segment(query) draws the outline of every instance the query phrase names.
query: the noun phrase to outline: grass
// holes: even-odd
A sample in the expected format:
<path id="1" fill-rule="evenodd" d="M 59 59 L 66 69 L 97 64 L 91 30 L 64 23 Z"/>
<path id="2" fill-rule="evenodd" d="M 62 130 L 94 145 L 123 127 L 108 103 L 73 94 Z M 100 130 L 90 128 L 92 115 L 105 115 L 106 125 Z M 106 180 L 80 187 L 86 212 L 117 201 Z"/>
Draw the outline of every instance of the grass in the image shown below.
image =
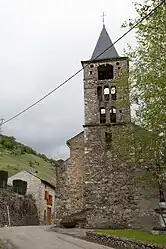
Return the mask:
<path id="1" fill-rule="evenodd" d="M 152 244 L 165 245 L 166 245 L 166 235 L 156 235 L 140 230 L 106 230 L 102 231 L 97 231 L 98 234 L 109 235 L 118 236 L 116 237 L 132 239 L 137 240 L 144 242 L 148 242 Z"/>
<path id="2" fill-rule="evenodd" d="M 29 162 L 33 162 L 33 166 L 32 166 L 34 170 L 38 171 L 37 176 L 55 185 L 55 167 L 50 164 L 50 163 L 39 157 L 31 154 L 15 155 L 12 154 L 8 151 L 4 151 L 0 153 L 0 170 L 4 170 L 8 171 L 9 175 L 9 177 L 22 170 L 30 170 L 30 167 Z M 35 162 L 35 161 L 39 163 L 38 164 L 36 163 Z"/>

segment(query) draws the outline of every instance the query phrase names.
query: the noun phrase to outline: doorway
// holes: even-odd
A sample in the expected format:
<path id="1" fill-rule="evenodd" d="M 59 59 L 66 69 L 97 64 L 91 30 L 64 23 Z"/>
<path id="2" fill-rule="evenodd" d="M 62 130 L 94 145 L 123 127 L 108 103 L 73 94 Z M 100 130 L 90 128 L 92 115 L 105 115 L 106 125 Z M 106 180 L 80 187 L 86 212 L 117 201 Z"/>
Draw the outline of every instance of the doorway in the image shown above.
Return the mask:
<path id="1" fill-rule="evenodd" d="M 52 218 L 51 211 L 52 211 L 50 207 L 47 207 L 47 225 L 51 225 L 52 223 Z"/>

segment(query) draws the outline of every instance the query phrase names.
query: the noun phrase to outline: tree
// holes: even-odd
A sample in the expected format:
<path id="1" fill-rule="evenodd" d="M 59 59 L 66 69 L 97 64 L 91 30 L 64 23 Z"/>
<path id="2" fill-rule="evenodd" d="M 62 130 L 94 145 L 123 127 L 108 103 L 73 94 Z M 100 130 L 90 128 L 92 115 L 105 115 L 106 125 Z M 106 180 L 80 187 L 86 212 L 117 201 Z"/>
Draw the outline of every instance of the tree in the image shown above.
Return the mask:
<path id="1" fill-rule="evenodd" d="M 130 75 L 131 75 L 131 79 L 132 95 L 133 99 L 138 106 L 137 113 L 137 120 L 147 129 L 160 134 L 164 132 L 165 134 L 166 126 L 166 82 L 166 51 L 165 47 L 166 43 L 166 32 L 165 34 L 166 26 L 165 17 L 166 9 L 166 5 L 163 4 L 149 17 L 143 23 L 139 24 L 136 30 L 136 37 L 138 44 L 137 48 L 129 54 L 132 61 L 132 65 Z M 139 4 L 135 4 L 138 15 L 139 14 L 140 18 L 144 16 L 152 9 L 162 1 L 158 0 L 152 1 L 145 0 L 144 5 Z M 135 20 L 133 23 L 137 22 Z"/>
<path id="2" fill-rule="evenodd" d="M 159 183 L 160 200 L 164 200 L 162 188 L 162 183 L 165 170 L 166 142 L 166 51 L 165 47 L 166 43 L 166 23 L 165 21 L 166 5 L 164 0 L 162 5 L 155 10 L 151 16 L 138 25 L 136 31 L 137 46 L 133 51 L 129 45 L 128 55 L 131 60 L 130 77 L 131 102 L 136 104 L 136 110 L 135 121 L 142 127 L 154 134 L 156 138 L 153 147 L 155 154 L 155 163 L 152 165 Z M 143 4 L 135 3 L 135 7 L 140 20 L 159 4 L 161 3 L 161 0 L 145 0 Z M 134 25 L 138 20 L 137 19 L 131 20 L 123 25 L 123 27 Z"/>

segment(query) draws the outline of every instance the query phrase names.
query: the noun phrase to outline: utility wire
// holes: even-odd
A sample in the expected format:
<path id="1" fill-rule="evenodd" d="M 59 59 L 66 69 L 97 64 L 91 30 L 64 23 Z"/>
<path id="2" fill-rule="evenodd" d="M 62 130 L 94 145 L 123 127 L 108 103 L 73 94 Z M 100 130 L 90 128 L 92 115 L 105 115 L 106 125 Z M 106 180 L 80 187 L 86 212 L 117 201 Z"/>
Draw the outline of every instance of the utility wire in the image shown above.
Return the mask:
<path id="1" fill-rule="evenodd" d="M 11 121 L 24 113 L 42 101 L 57 90 L 64 85 L 73 78 L 77 75 L 83 70 L 91 63 L 92 63 L 103 54 L 118 42 L 130 32 L 143 21 L 148 17 L 152 15 L 156 10 L 158 8 L 166 1 L 164 0 L 159 4 L 146 15 L 142 18 L 126 32 L 112 44 L 96 57 L 88 63 L 88 64 L 84 66 L 70 77 L 65 81 L 59 85 L 51 91 L 32 104 L 25 109 L 18 113 L 1 124 L 1 126 Z"/>

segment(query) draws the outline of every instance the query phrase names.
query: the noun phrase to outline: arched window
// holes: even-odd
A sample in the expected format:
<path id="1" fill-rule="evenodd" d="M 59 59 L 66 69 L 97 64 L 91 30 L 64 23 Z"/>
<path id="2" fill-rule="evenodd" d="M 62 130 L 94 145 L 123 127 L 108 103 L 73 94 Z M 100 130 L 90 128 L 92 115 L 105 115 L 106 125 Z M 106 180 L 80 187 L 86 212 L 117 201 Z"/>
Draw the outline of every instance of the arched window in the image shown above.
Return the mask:
<path id="1" fill-rule="evenodd" d="M 97 96 L 99 101 L 102 101 L 102 88 L 103 87 L 99 86 L 97 88 Z"/>
<path id="2" fill-rule="evenodd" d="M 98 68 L 98 80 L 113 79 L 113 66 L 108 64 L 102 64 L 104 65 L 100 65 Z"/>
<path id="3" fill-rule="evenodd" d="M 117 112 L 115 107 L 111 107 L 110 112 L 110 122 L 112 123 L 116 123 L 116 114 Z"/>
<path id="4" fill-rule="evenodd" d="M 116 87 L 115 86 L 111 86 L 111 98 L 112 100 L 116 100 L 117 99 L 116 92 Z"/>
<path id="5" fill-rule="evenodd" d="M 104 99 L 105 101 L 109 101 L 109 97 L 110 91 L 108 86 L 105 86 L 104 89 Z"/>
<path id="6" fill-rule="evenodd" d="M 106 122 L 106 109 L 102 107 L 101 109 L 100 107 L 100 122 L 101 124 L 105 124 Z"/>

